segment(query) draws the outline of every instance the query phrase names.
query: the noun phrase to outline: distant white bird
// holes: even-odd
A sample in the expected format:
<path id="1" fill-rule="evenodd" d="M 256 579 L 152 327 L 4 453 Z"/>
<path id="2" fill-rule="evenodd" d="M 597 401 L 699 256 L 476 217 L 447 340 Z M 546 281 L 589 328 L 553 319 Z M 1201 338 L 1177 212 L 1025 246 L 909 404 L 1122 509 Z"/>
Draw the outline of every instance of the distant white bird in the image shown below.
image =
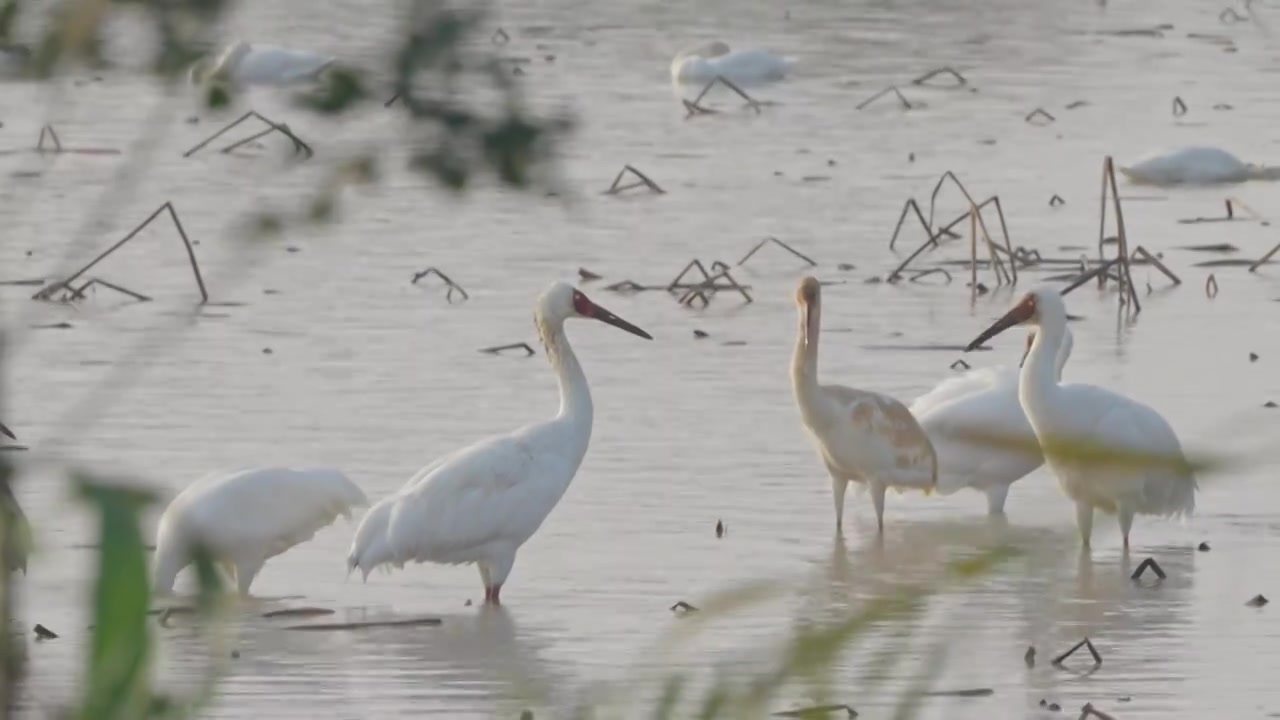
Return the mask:
<path id="1" fill-rule="evenodd" d="M 369 510 L 359 526 L 348 556 L 348 568 L 359 568 L 366 579 L 374 567 L 389 564 L 400 568 L 406 563 L 477 564 L 488 604 L 500 605 L 500 591 L 513 566 L 517 551 L 537 530 L 568 488 L 587 451 L 593 423 L 593 406 L 588 383 L 564 331 L 564 322 L 574 317 L 599 320 L 649 340 L 651 335 L 599 306 L 569 284 L 557 282 L 544 292 L 537 302 L 534 322 L 560 385 L 560 410 L 554 418 L 522 427 L 512 433 L 489 438 L 451 453 L 422 469 L 396 494 L 384 499 Z"/>
<path id="2" fill-rule="evenodd" d="M 1215 147 L 1188 147 L 1167 153 L 1150 156 L 1128 167 L 1121 167 L 1119 171 L 1134 183 L 1157 185 L 1204 185 L 1241 182 L 1254 179 L 1271 180 L 1280 179 L 1280 167 L 1270 167 L 1245 163 L 1229 152 Z"/>
<path id="3" fill-rule="evenodd" d="M 795 63 L 795 59 L 782 57 L 762 49 L 731 51 L 728 45 L 721 41 L 712 41 L 685 49 L 676 54 L 671 63 L 671 77 L 675 84 L 707 84 L 720 75 L 738 85 L 746 85 L 783 79 Z"/>
<path id="4" fill-rule="evenodd" d="M 1010 485 L 1044 464 L 1044 459 L 1033 430 L 1022 409 L 1018 395 L 1019 367 L 998 366 L 972 370 L 943 381 L 927 394 L 918 397 L 909 408 L 930 438 L 937 455 L 939 470 L 936 489 L 942 494 L 951 494 L 963 488 L 972 488 L 987 494 L 989 514 L 1002 514 Z M 975 424 L 1023 441 L 1020 447 L 997 448 L 974 440 L 968 430 Z M 1060 381 L 1062 370 L 1071 352 L 1073 338 L 1068 330 L 1056 359 L 1055 376 Z M 1024 363 L 1036 334 L 1028 332 Z"/>
<path id="5" fill-rule="evenodd" d="M 295 50 L 263 45 L 253 45 L 242 41 L 232 44 L 214 58 L 203 58 L 193 63 L 189 71 L 190 82 L 198 85 L 208 81 L 221 81 L 236 86 L 260 85 L 269 86 L 285 86 L 314 81 L 335 62 L 335 57 L 302 50 Z"/>
<path id="6" fill-rule="evenodd" d="M 934 447 L 914 416 L 900 401 L 881 394 L 837 385 L 822 385 L 818 383 L 817 364 L 821 306 L 820 284 L 813 277 L 804 277 L 796 292 L 800 323 L 791 369 L 793 389 L 804 425 L 814 440 L 831 477 L 838 532 L 842 530 L 843 500 L 849 481 L 863 482 L 870 489 L 876 512 L 879 530 L 883 532 L 884 501 L 886 488 L 917 489 L 931 494 L 936 484 L 938 468 Z"/>
<path id="7" fill-rule="evenodd" d="M 183 490 L 165 509 L 158 526 L 153 584 L 158 593 L 171 593 L 177 574 L 194 561 L 193 553 L 201 546 L 237 581 L 241 595 L 248 595 L 250 585 L 266 561 L 313 537 L 317 531 L 331 524 L 339 515 L 349 518 L 352 508 L 369 504 L 363 492 L 340 471 L 318 468 L 296 469 L 280 467 L 264 467 L 236 471 L 229 474 L 210 474 Z"/>
<path id="8" fill-rule="evenodd" d="M 1118 516 L 1126 549 L 1135 514 L 1166 516 L 1189 515 L 1194 511 L 1197 482 L 1183 455 L 1179 440 L 1165 419 L 1148 406 L 1099 387 L 1082 384 L 1058 384 L 1054 365 L 1066 336 L 1067 312 L 1060 293 L 1049 286 L 1030 291 L 1008 312 L 968 346 L 970 350 L 1012 326 L 1026 322 L 1039 328 L 1020 374 L 1018 397 L 1048 462 L 1066 495 L 1076 503 L 1078 526 L 1083 546 L 1090 546 L 1094 508 Z"/>

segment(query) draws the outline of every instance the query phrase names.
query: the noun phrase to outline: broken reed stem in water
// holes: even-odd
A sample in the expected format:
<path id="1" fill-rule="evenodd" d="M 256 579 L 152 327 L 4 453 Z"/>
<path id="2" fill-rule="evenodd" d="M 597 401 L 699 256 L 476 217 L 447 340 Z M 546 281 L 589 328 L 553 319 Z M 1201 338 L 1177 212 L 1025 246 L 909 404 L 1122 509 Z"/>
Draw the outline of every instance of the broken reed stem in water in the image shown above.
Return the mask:
<path id="1" fill-rule="evenodd" d="M 1216 297 L 1218 293 L 1218 284 L 1214 275 L 1211 272 L 1206 279 L 1205 286 L 1205 291 L 1206 295 L 1210 300 Z"/>
<path id="2" fill-rule="evenodd" d="M 930 242 L 936 243 L 934 235 L 929 223 L 925 218 L 918 204 L 914 198 L 909 198 L 904 204 L 903 208 L 890 240 L 889 249 L 893 251 L 897 240 L 903 225 L 906 220 L 909 211 L 914 210 L 915 214 L 921 225 L 925 230 Z"/>
<path id="3" fill-rule="evenodd" d="M 1131 575 L 1131 580 L 1138 582 L 1148 569 L 1152 570 L 1159 580 L 1163 580 L 1167 578 L 1166 574 L 1156 561 L 1152 558 L 1148 557 L 1141 562 Z"/>
<path id="4" fill-rule="evenodd" d="M 855 718 L 859 715 L 854 708 L 847 704 L 831 704 L 827 705 L 813 706 L 771 713 L 773 717 L 798 718 L 827 718 L 829 713 L 844 711 L 846 717 Z"/>
<path id="5" fill-rule="evenodd" d="M 1041 126 L 1047 125 L 1056 122 L 1056 118 L 1042 108 L 1037 107 L 1024 117 L 1024 121 L 1030 124 Z"/>
<path id="6" fill-rule="evenodd" d="M 99 278 L 90 278 L 90 279 L 78 288 L 72 288 L 68 287 L 69 293 L 64 296 L 63 301 L 72 301 L 86 298 L 84 294 L 86 290 L 95 285 L 101 285 L 122 294 L 132 297 L 141 302 L 150 302 L 152 298 Z"/>
<path id="7" fill-rule="evenodd" d="M 668 289 L 664 286 L 646 286 L 629 279 L 624 280 L 605 286 L 603 290 L 620 293 L 634 293 L 647 291 Z"/>
<path id="8" fill-rule="evenodd" d="M 893 249 L 908 212 L 914 208 L 918 219 L 930 237 L 885 278 L 887 282 L 895 282 L 912 262 L 929 248 L 938 246 L 943 235 L 958 237 L 953 228 L 968 217 L 972 224 L 976 221 L 981 227 L 993 259 L 992 265 L 997 275 L 998 284 L 1003 285 L 1006 278 L 1011 286 L 1017 283 L 1017 265 L 1011 260 L 1009 269 L 1005 269 L 992 248 L 1000 249 L 992 242 L 981 210 L 990 204 L 995 206 L 1005 247 L 1001 250 L 1011 258 L 1019 257 L 1018 252 L 1013 248 L 999 196 L 994 195 L 979 203 L 975 201 L 967 189 L 954 173 L 949 170 L 942 174 L 931 192 L 929 218 L 925 218 L 914 198 L 909 199 L 904 205 L 890 242 L 890 249 Z M 935 215 L 938 195 L 948 179 L 960 190 L 968 203 L 970 209 L 936 231 L 932 232 L 932 221 Z M 971 253 L 971 263 L 975 265 L 974 273 L 976 277 L 976 251 Z M 971 284 L 976 287 L 976 279 Z M 973 232 L 971 227 L 971 245 Z"/>
<path id="9" fill-rule="evenodd" d="M 937 68 L 917 77 L 911 81 L 912 84 L 923 86 L 930 80 L 940 75 L 948 75 L 954 78 L 958 83 L 949 87 L 960 87 L 967 84 L 967 79 L 961 74 L 955 70 L 950 65 L 945 67 Z"/>
<path id="10" fill-rule="evenodd" d="M 442 622 L 441 618 L 428 617 L 420 618 L 374 621 L 360 621 L 340 623 L 312 623 L 284 626 L 284 630 L 311 631 L 334 631 L 373 628 L 427 626 L 440 626 Z"/>
<path id="11" fill-rule="evenodd" d="M 420 280 L 433 274 L 437 276 L 445 283 L 448 288 L 446 299 L 452 305 L 455 289 L 461 296 L 463 301 L 469 300 L 469 295 L 464 289 L 441 271 L 433 266 L 414 274 L 411 284 L 417 284 Z"/>
<path id="12" fill-rule="evenodd" d="M 521 342 L 510 344 L 481 348 L 480 352 L 497 355 L 509 350 L 523 349 L 526 353 L 526 357 L 533 357 L 536 353 L 529 343 Z"/>
<path id="13" fill-rule="evenodd" d="M 711 275 L 702 264 L 699 259 L 695 258 L 689 262 L 671 282 L 667 285 L 666 289 L 671 292 L 677 289 L 685 289 L 697 286 L 690 284 L 681 284 L 681 280 L 690 272 L 695 269 L 703 276 L 703 283 L 710 279 Z"/>
<path id="14" fill-rule="evenodd" d="M 1180 285 L 1181 281 L 1178 276 L 1171 271 L 1153 254 L 1148 251 L 1142 246 L 1138 246 L 1133 252 L 1131 257 L 1138 257 L 1153 265 L 1167 277 L 1176 285 Z"/>
<path id="15" fill-rule="evenodd" d="M 1081 710 L 1081 714 L 1078 720 L 1086 720 L 1091 717 L 1101 720 L 1116 720 L 1113 716 L 1097 709 L 1090 703 L 1086 703 Z"/>
<path id="16" fill-rule="evenodd" d="M 1267 262 L 1280 251 L 1280 244 L 1278 244 L 1270 250 L 1248 268 L 1249 273 L 1255 272 L 1261 266 Z"/>
<path id="17" fill-rule="evenodd" d="M 694 299 L 702 299 L 704 309 L 718 290 L 736 290 L 744 299 L 745 303 L 752 303 L 753 299 L 747 291 L 746 286 L 741 285 L 731 276 L 727 267 L 721 265 L 717 273 L 710 276 L 701 284 L 688 288 L 679 300 L 680 304 L 690 306 Z M 729 281 L 727 286 L 717 285 L 716 282 L 721 279 Z"/>
<path id="18" fill-rule="evenodd" d="M 1129 301 L 1134 314 L 1141 313 L 1141 308 L 1132 279 L 1127 239 L 1124 222 L 1122 208 L 1115 177 L 1114 164 L 1111 156 L 1106 156 L 1103 163 L 1102 186 L 1100 205 L 1099 254 L 1100 260 L 1106 261 L 1105 249 L 1106 241 L 1105 230 L 1108 194 L 1110 194 L 1116 219 L 1119 268 L 1120 301 L 1122 305 Z M 1099 287 L 1104 288 L 1106 277 L 1099 275 Z"/>
<path id="19" fill-rule="evenodd" d="M 1192 224 L 1235 221 L 1247 219 L 1235 216 L 1234 210 L 1237 205 L 1243 209 L 1251 218 L 1264 224 L 1270 224 L 1266 219 L 1247 205 L 1238 199 L 1229 197 L 1224 200 L 1226 213 L 1224 217 L 1202 217 L 1179 219 L 1179 224 Z"/>
<path id="20" fill-rule="evenodd" d="M 722 75 L 718 75 L 706 84 L 702 90 L 693 101 L 681 99 L 687 111 L 686 120 L 697 114 L 713 114 L 717 111 L 700 106 L 700 102 L 714 86 L 718 83 L 733 91 L 746 101 L 749 107 L 758 114 L 762 112 L 760 103 L 748 94 L 737 85 Z"/>
<path id="21" fill-rule="evenodd" d="M 1000 258 L 995 244 L 991 239 L 981 213 L 975 205 L 971 205 L 971 212 L 977 219 L 978 227 L 982 232 L 989 259 L 997 278 L 997 286 L 1003 286 L 1007 280 L 1010 285 L 1016 284 L 1016 266 L 1010 261 L 1010 268 L 1006 269 L 1004 262 Z M 1012 247 L 1008 251 L 1012 257 Z M 997 200 L 997 209 L 999 205 Z"/>
<path id="22" fill-rule="evenodd" d="M 63 148 L 56 132 L 51 124 L 46 124 L 41 129 L 40 135 L 35 149 L 39 152 L 45 152 L 44 146 L 46 135 L 52 140 L 54 147 L 53 152 L 61 153 Z"/>
<path id="23" fill-rule="evenodd" d="M 946 279 L 948 285 L 953 282 L 953 277 L 946 269 L 939 267 L 935 267 L 915 272 L 909 279 L 909 282 L 915 283 L 928 276 L 936 274 L 942 274 Z"/>
<path id="24" fill-rule="evenodd" d="M 926 244 L 938 245 L 937 241 L 941 239 L 944 235 L 952 239 L 957 239 L 961 236 L 955 232 L 954 228 L 969 218 L 969 211 L 963 212 L 947 224 L 942 226 L 935 232 L 931 229 L 933 209 L 931 204 L 930 219 L 925 218 L 914 198 L 909 198 L 904 207 L 891 239 L 889 249 L 893 250 L 909 210 L 914 209 L 921 224 L 929 238 Z M 1001 224 L 1002 234 L 1006 242 L 1006 246 L 1010 244 L 1007 227 L 998 196 L 992 196 L 976 205 L 980 210 L 991 204 L 996 204 Z M 961 186 L 962 191 L 968 196 L 967 191 Z M 937 185 L 933 197 L 936 200 Z"/>
<path id="25" fill-rule="evenodd" d="M 964 185 L 952 171 L 947 170 L 939 178 L 930 196 L 930 208 L 928 218 L 928 223 L 931 228 L 935 214 L 937 197 L 948 179 L 963 193 L 971 212 L 976 212 L 980 226 L 989 240 L 990 236 L 980 210 L 989 203 L 994 204 L 998 216 L 1005 245 L 1010 255 L 1014 254 L 1008 231 L 1007 224 L 1000 200 L 998 195 L 994 195 L 981 203 L 977 203 Z M 1016 267 L 1009 276 L 1009 283 L 1016 285 L 1017 280 Z M 962 214 L 957 222 L 963 219 Z"/>
<path id="26" fill-rule="evenodd" d="M 1092 656 L 1094 661 L 1095 666 L 1100 666 L 1103 661 L 1101 656 L 1098 652 L 1089 638 L 1085 637 L 1066 652 L 1053 659 L 1051 664 L 1056 667 L 1060 667 L 1067 659 L 1082 647 L 1086 647 Z"/>
<path id="27" fill-rule="evenodd" d="M 976 247 L 977 237 L 977 214 L 971 211 L 970 214 L 970 237 L 971 289 L 971 294 L 977 293 L 978 284 L 977 275 L 977 251 Z"/>
<path id="28" fill-rule="evenodd" d="M 243 145 L 273 132 L 278 132 L 286 136 L 293 142 L 295 153 L 305 152 L 309 159 L 315 153 L 309 145 L 290 130 L 287 125 L 270 120 L 256 111 L 250 110 L 240 117 L 184 153 L 182 157 L 190 157 L 197 152 L 242 123 L 254 117 L 267 125 L 267 129 L 224 148 L 219 152 L 228 153 Z"/>
<path id="29" fill-rule="evenodd" d="M 775 237 L 771 236 L 762 240 L 753 247 L 742 259 L 738 261 L 737 265 L 741 266 L 759 250 L 767 244 L 772 243 L 778 245 L 788 252 L 812 266 L 818 265 L 814 260 L 796 250 L 788 244 Z"/>
<path id="30" fill-rule="evenodd" d="M 52 283 L 31 296 L 36 300 L 48 300 L 53 293 L 61 289 L 71 290 L 70 284 L 83 275 L 94 266 L 130 241 L 159 216 L 167 210 L 184 245 L 201 297 L 202 304 L 208 302 L 208 294 L 190 241 L 171 202 L 166 202 L 157 209 L 122 239 L 110 247 L 66 279 Z"/>
<path id="31" fill-rule="evenodd" d="M 1120 261 L 1117 259 L 1112 259 L 1103 262 L 1091 269 L 1085 271 L 1081 273 L 1076 277 L 1064 288 L 1059 293 L 1064 295 L 1077 288 L 1096 277 L 1107 272 Z"/>
<path id="32" fill-rule="evenodd" d="M 910 110 L 914 107 L 910 102 L 896 86 L 889 86 L 864 101 L 855 107 L 856 110 L 861 110 L 868 106 L 880 98 L 890 93 L 895 94 L 899 100 L 903 109 Z"/>
<path id="33" fill-rule="evenodd" d="M 334 610 L 328 608 L 312 607 L 298 607 L 296 608 L 285 608 L 266 612 L 261 614 L 261 617 L 268 619 L 280 617 L 310 617 L 330 615 L 336 614 Z"/>
<path id="34" fill-rule="evenodd" d="M 646 187 L 656 194 L 665 194 L 665 191 L 647 176 L 628 163 L 623 168 L 616 177 L 611 186 L 602 194 L 612 195 L 619 194 L 625 191 L 639 187 Z M 638 182 L 623 186 L 619 185 L 624 177 L 629 172 L 638 178 Z"/>

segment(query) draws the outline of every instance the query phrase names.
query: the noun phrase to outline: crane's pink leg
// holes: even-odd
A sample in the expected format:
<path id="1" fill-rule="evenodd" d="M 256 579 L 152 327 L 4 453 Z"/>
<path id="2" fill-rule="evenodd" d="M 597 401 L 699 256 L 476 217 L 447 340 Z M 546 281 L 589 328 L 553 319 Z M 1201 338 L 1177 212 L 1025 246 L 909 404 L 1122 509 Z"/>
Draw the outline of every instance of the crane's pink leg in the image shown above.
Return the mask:
<path id="1" fill-rule="evenodd" d="M 870 482 L 870 489 L 877 518 L 878 532 L 883 535 L 884 527 L 884 511 L 885 495 L 887 486 L 877 481 Z"/>
<path id="2" fill-rule="evenodd" d="M 1127 550 L 1130 546 L 1129 539 L 1130 532 L 1135 513 L 1129 507 L 1121 506 L 1119 509 L 1119 520 L 1123 537 L 1124 548 Z"/>
<path id="3" fill-rule="evenodd" d="M 499 596 L 501 585 L 495 585 L 491 587 L 486 587 L 485 603 L 497 606 L 501 605 Z"/>
<path id="4" fill-rule="evenodd" d="M 1084 502 L 1077 501 L 1077 524 L 1083 548 L 1091 548 L 1091 536 L 1094 510 L 1092 506 Z"/>
<path id="5" fill-rule="evenodd" d="M 832 478 L 833 501 L 836 513 L 836 526 L 837 534 L 842 535 L 844 502 L 846 492 L 848 485 L 848 481 L 842 478 L 837 478 L 833 473 Z"/>

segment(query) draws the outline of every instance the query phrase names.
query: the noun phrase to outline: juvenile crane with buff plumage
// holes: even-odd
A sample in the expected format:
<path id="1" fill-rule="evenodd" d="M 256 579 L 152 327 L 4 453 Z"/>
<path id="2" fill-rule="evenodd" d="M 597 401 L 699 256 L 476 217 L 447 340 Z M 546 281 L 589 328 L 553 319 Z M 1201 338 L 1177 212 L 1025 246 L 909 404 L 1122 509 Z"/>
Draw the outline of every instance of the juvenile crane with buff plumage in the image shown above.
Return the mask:
<path id="1" fill-rule="evenodd" d="M 823 385 L 818 383 L 817 366 L 821 308 L 821 286 L 815 278 L 805 277 L 799 284 L 795 298 L 799 313 L 799 330 L 791 368 L 793 388 L 804 426 L 814 440 L 831 478 L 838 533 L 842 532 L 844 498 L 849 482 L 864 482 L 869 489 L 874 503 L 879 531 L 883 533 L 884 500 L 887 488 L 914 489 L 931 493 L 936 485 L 938 467 L 935 452 L 928 436 L 906 406 L 894 398 L 874 392 L 837 385 Z"/>

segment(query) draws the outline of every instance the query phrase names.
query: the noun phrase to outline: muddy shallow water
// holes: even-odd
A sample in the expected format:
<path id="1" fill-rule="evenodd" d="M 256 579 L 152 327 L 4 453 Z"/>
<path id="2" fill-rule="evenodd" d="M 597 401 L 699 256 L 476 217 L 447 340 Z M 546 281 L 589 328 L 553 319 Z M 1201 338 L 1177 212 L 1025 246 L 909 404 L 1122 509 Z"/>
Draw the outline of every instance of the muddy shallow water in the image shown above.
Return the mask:
<path id="1" fill-rule="evenodd" d="M 1207 3 L 847 3 L 668 5 L 558 1 L 499 9 L 509 56 L 529 57 L 523 85 L 537 108 L 571 105 L 581 121 L 559 164 L 573 204 L 482 188 L 457 200 L 403 169 L 402 118 L 378 105 L 343 123 L 317 120 L 259 92 L 252 107 L 284 120 L 318 149 L 316 160 L 296 166 L 277 142 L 239 156 L 183 156 L 215 123 L 187 124 L 191 99 L 158 95 L 148 80 L 122 68 L 55 90 L 20 82 L 0 85 L 0 148 L 24 148 L 51 121 L 65 145 L 121 149 L 121 155 L 0 155 L 0 280 L 56 276 L 123 234 L 165 200 L 174 202 L 196 247 L 214 305 L 191 317 L 194 286 L 173 230 L 158 225 L 100 267 L 103 276 L 157 298 L 137 305 L 103 292 L 75 307 L 27 302 L 33 288 L 0 286 L 8 335 L 5 421 L 39 456 L 144 479 L 172 493 L 212 468 L 265 462 L 341 466 L 374 499 L 396 490 L 415 470 L 449 449 L 554 413 L 557 390 L 543 358 L 478 355 L 480 346 L 534 340 L 531 302 L 548 283 L 588 267 L 606 280 L 582 286 L 599 302 L 653 334 L 653 343 L 583 322 L 568 329 L 593 388 L 597 412 L 590 453 L 565 498 L 519 557 L 498 613 L 464 606 L 482 595 L 474 568 L 421 567 L 345 580 L 343 563 L 354 525 L 340 522 L 268 565 L 253 587 L 263 606 L 320 605 L 345 617 L 441 615 L 441 627 L 299 634 L 246 609 L 211 717 L 511 717 L 527 706 L 549 714 L 602 682 L 649 694 L 645 681 L 672 671 L 743 678 L 767 668 L 772 649 L 797 622 L 837 618 L 900 583 L 931 580 L 946 561 L 1005 540 L 1026 552 L 1000 571 L 934 601 L 902 665 L 876 671 L 883 633 L 843 654 L 833 676 L 833 698 L 878 718 L 923 675 L 940 642 L 949 650 L 933 689 L 993 688 L 989 697 L 927 699 L 925 718 L 1052 717 L 1042 698 L 1074 714 L 1087 701 L 1119 717 L 1265 717 L 1280 710 L 1273 674 L 1280 624 L 1245 600 L 1276 593 L 1273 461 L 1263 456 L 1202 480 L 1196 516 L 1186 524 L 1138 519 L 1132 556 L 1122 557 L 1114 520 L 1098 518 L 1092 558 L 1078 557 L 1072 508 L 1043 468 L 1013 487 L 1007 526 L 989 524 L 981 496 L 890 495 L 882 548 L 866 496 L 850 494 L 845 543 L 834 541 L 829 483 L 799 424 L 786 373 L 796 325 L 790 294 L 805 264 L 770 247 L 734 273 L 752 288 L 749 306 L 722 293 L 704 310 L 687 310 L 662 292 L 620 297 L 597 287 L 621 279 L 663 284 L 691 259 L 735 261 L 763 236 L 778 236 L 818 261 L 825 288 L 823 377 L 911 399 L 948 375 L 957 353 L 882 347 L 967 342 L 1013 300 L 1003 289 L 971 301 L 960 270 L 954 283 L 865 284 L 889 272 L 924 236 L 909 223 L 895 254 L 887 242 L 905 199 L 926 201 L 939 175 L 952 169 L 978 198 L 999 194 L 1014 242 L 1060 258 L 1095 253 L 1101 158 L 1123 163 L 1164 145 L 1218 144 L 1253 162 L 1275 161 L 1280 11 L 1254 4 L 1254 20 L 1227 25 Z M 1185 283 L 1175 288 L 1153 270 L 1134 268 L 1145 308 L 1135 322 L 1118 318 L 1115 294 L 1086 287 L 1068 297 L 1076 343 L 1065 377 L 1123 391 L 1164 413 L 1189 449 L 1236 453 L 1276 438 L 1280 394 L 1277 271 L 1193 267 L 1212 257 L 1181 246 L 1229 241 L 1254 258 L 1280 240 L 1272 227 L 1256 222 L 1181 224 L 1178 219 L 1219 215 L 1228 195 L 1271 217 L 1278 186 L 1262 182 L 1207 190 L 1134 188 L 1121 181 L 1129 238 L 1163 257 Z M 41 546 L 27 577 L 24 616 L 61 632 L 59 641 L 31 645 L 31 716 L 72 696 L 80 667 L 93 527 L 58 473 L 40 465 L 17 488 Z M 798 57 L 792 79 L 754 91 L 774 104 L 755 117 L 724 96 L 713 101 L 725 114 L 686 121 L 667 79 L 670 54 L 690 42 L 717 37 Z M 241 7 L 225 35 L 325 51 L 376 67 L 395 20 L 372 3 L 290 1 Z M 330 162 L 374 146 L 387 165 L 380 186 L 348 193 L 339 225 L 295 228 L 271 243 L 243 243 L 242 218 L 256 209 L 302 207 Z M 669 605 L 759 577 L 780 579 L 781 596 L 711 626 L 669 658 L 649 651 L 674 622 Z M 162 632 L 161 678 L 188 688 L 207 666 L 203 641 L 180 621 Z M 1087 634 L 1105 658 L 1091 675 L 1052 669 L 1047 660 Z M 663 196 L 598 194 L 630 162 L 668 190 Z M 471 293 L 467 303 L 447 304 L 441 287 L 408 282 L 428 264 L 445 270 Z M 910 86 L 911 77 L 948 64 L 970 81 L 961 89 Z M 1009 332 L 971 363 L 1014 363 L 1022 336 Z M 1132 584 L 1128 569 L 1153 555 L 1170 576 L 1158 586 Z M 921 107 L 854 106 L 890 83 Z M 951 189 L 939 197 L 939 216 L 955 217 L 965 206 Z M 774 710 L 813 702 L 802 685 Z M 111 210 L 98 226 L 80 227 L 99 202 Z M 1037 107 L 1056 118 L 1044 126 L 1023 121 Z M 1211 301 L 1201 287 L 1212 270 L 1221 290 Z M 1034 670 L 1022 662 L 1028 644 L 1040 651 Z M 109 40 L 127 54 L 130 27 Z M 965 257 L 959 242 L 935 257 Z"/>

